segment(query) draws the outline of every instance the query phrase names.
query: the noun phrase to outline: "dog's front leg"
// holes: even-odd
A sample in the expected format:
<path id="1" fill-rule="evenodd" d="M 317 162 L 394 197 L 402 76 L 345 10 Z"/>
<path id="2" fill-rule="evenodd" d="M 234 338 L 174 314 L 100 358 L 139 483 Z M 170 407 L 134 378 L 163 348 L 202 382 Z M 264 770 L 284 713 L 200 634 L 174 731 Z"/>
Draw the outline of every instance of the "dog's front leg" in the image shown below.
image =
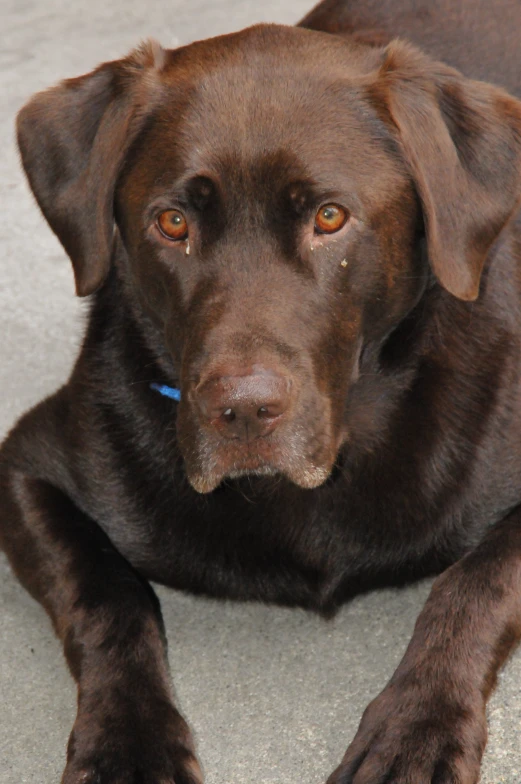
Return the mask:
<path id="1" fill-rule="evenodd" d="M 497 672 L 521 636 L 521 510 L 517 509 L 493 529 L 478 547 L 440 576 L 435 582 L 430 596 L 417 621 L 414 634 L 403 659 L 386 688 L 366 709 L 357 734 L 338 769 L 330 777 L 328 784 L 469 784 L 478 782 L 480 765 L 487 738 L 485 705 L 496 681 Z"/>
<path id="2" fill-rule="evenodd" d="M 0 477 L 0 495 L 2 502 L 0 541 L 21 581 L 48 612 L 63 643 L 69 667 L 78 684 L 78 714 L 69 742 L 67 763 L 62 784 L 194 784 L 203 781 L 187 725 L 174 706 L 171 698 L 165 641 L 159 604 L 154 592 L 115 549 L 100 528 L 60 491 L 44 482 L 13 472 Z"/>

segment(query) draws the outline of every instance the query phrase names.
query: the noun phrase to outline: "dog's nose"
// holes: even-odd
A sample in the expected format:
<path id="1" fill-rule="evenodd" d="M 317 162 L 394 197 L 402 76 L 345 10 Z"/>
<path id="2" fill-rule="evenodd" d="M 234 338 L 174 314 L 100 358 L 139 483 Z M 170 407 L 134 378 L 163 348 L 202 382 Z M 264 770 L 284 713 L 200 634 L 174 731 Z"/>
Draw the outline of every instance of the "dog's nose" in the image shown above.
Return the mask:
<path id="1" fill-rule="evenodd" d="M 290 405 L 291 391 L 291 380 L 277 373 L 264 368 L 247 375 L 227 375 L 211 376 L 196 390 L 195 399 L 200 412 L 205 421 L 219 431 L 221 435 L 227 438 L 249 441 L 272 432 L 277 426 Z"/>

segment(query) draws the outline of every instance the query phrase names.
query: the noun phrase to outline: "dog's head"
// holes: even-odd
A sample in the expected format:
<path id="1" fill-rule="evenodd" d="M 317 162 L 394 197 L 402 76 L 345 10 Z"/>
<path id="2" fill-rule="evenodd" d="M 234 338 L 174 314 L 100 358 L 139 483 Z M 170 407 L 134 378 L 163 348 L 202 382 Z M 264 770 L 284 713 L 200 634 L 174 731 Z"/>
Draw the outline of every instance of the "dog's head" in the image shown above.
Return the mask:
<path id="1" fill-rule="evenodd" d="M 119 274 L 125 278 L 125 288 L 154 323 L 172 360 L 172 376 L 183 391 L 176 425 L 191 484 L 201 492 L 213 490 L 226 476 L 281 473 L 302 487 L 317 487 L 329 476 L 342 443 L 351 438 L 345 408 L 349 390 L 357 383 L 361 351 L 380 346 L 409 314 L 433 280 L 460 300 L 475 300 L 488 251 L 516 206 L 519 194 L 521 112 L 519 103 L 496 88 L 469 80 L 398 41 L 382 49 L 363 47 L 328 35 L 295 28 L 261 26 L 168 52 L 153 44 L 34 97 L 19 115 L 19 144 L 28 178 L 42 211 L 72 259 L 78 294 L 88 295 L 104 284 L 117 239 Z"/>

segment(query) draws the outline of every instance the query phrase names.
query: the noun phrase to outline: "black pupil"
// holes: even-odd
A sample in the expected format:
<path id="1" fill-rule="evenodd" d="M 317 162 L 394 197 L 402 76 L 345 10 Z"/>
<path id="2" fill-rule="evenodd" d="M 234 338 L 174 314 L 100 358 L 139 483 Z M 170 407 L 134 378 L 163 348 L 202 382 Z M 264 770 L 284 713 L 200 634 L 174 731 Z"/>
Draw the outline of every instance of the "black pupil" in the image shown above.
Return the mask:
<path id="1" fill-rule="evenodd" d="M 183 223 L 183 219 L 181 215 L 178 214 L 174 214 L 171 218 L 171 222 L 177 226 L 178 226 Z"/>
<path id="2" fill-rule="evenodd" d="M 332 220 L 336 217 L 336 213 L 337 213 L 336 209 L 332 207 L 328 207 L 323 210 L 323 216 L 326 221 L 328 221 Z"/>

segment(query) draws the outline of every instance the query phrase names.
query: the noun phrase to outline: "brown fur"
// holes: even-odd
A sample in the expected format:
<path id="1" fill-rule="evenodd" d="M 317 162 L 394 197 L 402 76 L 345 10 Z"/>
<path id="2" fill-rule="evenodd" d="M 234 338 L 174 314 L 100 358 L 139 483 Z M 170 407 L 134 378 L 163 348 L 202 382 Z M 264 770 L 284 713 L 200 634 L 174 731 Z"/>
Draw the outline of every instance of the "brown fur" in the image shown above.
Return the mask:
<path id="1" fill-rule="evenodd" d="M 34 97 L 19 114 L 18 135 L 23 164 L 40 208 L 72 259 L 78 294 L 91 296 L 90 318 L 82 350 L 68 383 L 15 424 L 0 453 L 1 542 L 18 577 L 50 614 L 78 688 L 78 715 L 71 736 L 63 784 L 190 784 L 202 780 L 189 730 L 172 702 L 159 603 L 147 580 L 214 596 L 300 605 L 327 615 L 360 590 L 439 573 L 404 658 L 384 691 L 369 707 L 343 761 L 328 781 L 338 784 L 476 784 L 486 737 L 485 705 L 499 669 L 521 636 L 521 279 L 520 274 L 521 104 L 500 88 L 470 80 L 450 66 L 470 62 L 465 47 L 453 51 L 446 66 L 402 40 L 380 45 L 389 32 L 428 38 L 430 53 L 442 56 L 452 41 L 452 28 L 431 12 L 449 12 L 447 4 L 326 2 L 301 23 L 316 30 L 263 26 L 167 52 L 154 43 Z M 315 213 L 329 202 L 343 206 L 349 219 L 335 234 L 316 233 Z M 173 242 L 158 230 L 157 216 L 167 210 L 181 210 L 189 224 L 188 238 Z M 450 3 L 485 38 L 496 23 L 483 4 Z M 501 57 L 489 77 L 513 89 L 510 65 Z M 150 388 L 157 381 L 182 389 L 179 406 Z M 476 53 L 475 77 L 484 60 Z"/>

